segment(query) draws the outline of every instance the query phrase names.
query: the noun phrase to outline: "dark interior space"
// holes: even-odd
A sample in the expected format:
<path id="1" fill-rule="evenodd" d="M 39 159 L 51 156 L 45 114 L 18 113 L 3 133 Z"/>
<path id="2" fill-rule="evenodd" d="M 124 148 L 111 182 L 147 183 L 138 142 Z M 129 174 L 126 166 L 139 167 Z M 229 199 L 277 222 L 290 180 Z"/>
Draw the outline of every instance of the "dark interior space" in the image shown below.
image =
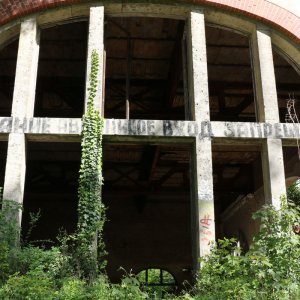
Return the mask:
<path id="1" fill-rule="evenodd" d="M 6 165 L 7 153 L 7 148 L 8 144 L 7 141 L 0 141 L 0 187 L 3 187 L 4 185 L 5 169 Z"/>
<path id="2" fill-rule="evenodd" d="M 40 47 L 39 61 L 37 83 L 36 93 L 35 114 L 36 117 L 76 117 L 81 118 L 84 106 L 85 80 L 87 52 L 87 39 L 88 23 L 84 21 L 75 23 L 65 24 L 41 30 Z"/>
<path id="3" fill-rule="evenodd" d="M 261 179 L 260 183 L 255 182 L 258 178 L 257 174 L 259 170 L 257 165 L 261 165 L 260 150 L 260 145 L 240 145 L 213 145 L 213 167 L 215 195 L 215 200 L 219 203 L 222 212 L 235 200 L 240 197 L 246 196 L 248 193 L 252 193 L 263 184 Z"/>
<path id="4" fill-rule="evenodd" d="M 225 29 L 210 26 L 206 26 L 207 52 L 208 74 L 211 120 L 214 121 L 256 121 L 255 103 L 254 98 L 251 61 L 249 42 L 248 36 L 244 35 Z"/>
<path id="5" fill-rule="evenodd" d="M 212 151 L 213 159 L 214 197 L 215 206 L 216 234 L 216 238 L 230 237 L 234 236 L 239 239 L 239 230 L 249 246 L 250 238 L 254 232 L 247 232 L 247 230 L 256 230 L 249 225 L 252 221 L 251 217 L 253 212 L 257 210 L 259 205 L 263 200 L 263 180 L 262 173 L 261 150 L 259 145 L 213 145 Z M 248 207 L 243 208 L 243 203 L 247 203 Z M 230 217 L 227 217 L 229 211 Z"/>
<path id="6" fill-rule="evenodd" d="M 191 280 L 192 259 L 191 252 L 190 187 L 190 149 L 188 145 L 154 145 L 104 144 L 104 174 L 103 199 L 107 207 L 107 222 L 104 229 L 108 255 L 108 262 L 107 271 L 112 281 L 119 281 L 123 273 L 117 269 L 121 266 L 127 270 L 136 273 L 148 268 L 158 268 L 167 270 L 173 274 L 180 286 L 186 280 Z"/>
<path id="7" fill-rule="evenodd" d="M 279 110 L 280 118 L 280 122 L 294 123 L 292 122 L 298 123 L 297 119 L 299 119 L 300 107 L 300 71 L 297 72 L 296 70 L 289 61 L 287 57 L 274 47 L 273 48 L 273 59 L 274 63 L 276 84 L 278 101 Z M 293 103 L 288 100 L 294 100 Z M 292 107 L 288 107 L 291 105 L 292 104 Z"/>
<path id="8" fill-rule="evenodd" d="M 17 39 L 0 49 L 0 116 L 10 116 L 11 114 L 13 94 L 15 77 L 16 67 L 19 39 Z"/>
<path id="9" fill-rule="evenodd" d="M 182 40 L 184 29 L 184 21 L 170 19 L 137 17 L 133 18 L 130 17 L 126 18 L 107 18 L 105 30 L 106 62 L 105 112 L 105 118 L 157 119 L 185 120 L 184 108 L 184 104 L 182 56 Z"/>
<path id="10" fill-rule="evenodd" d="M 41 216 L 29 239 L 31 241 L 48 239 L 55 242 L 60 229 L 70 233 L 75 232 L 77 221 L 77 202 L 78 176 L 80 161 L 80 143 L 75 143 L 29 142 L 27 146 L 27 162 L 24 201 L 24 208 L 22 222 L 22 234 L 25 238 L 30 227 L 30 213 L 36 213 L 40 210 Z"/>
<path id="11" fill-rule="evenodd" d="M 292 146 L 285 146 L 283 147 L 284 165 L 285 170 L 286 184 L 287 188 L 293 183 L 300 178 L 300 148 L 296 145 Z"/>

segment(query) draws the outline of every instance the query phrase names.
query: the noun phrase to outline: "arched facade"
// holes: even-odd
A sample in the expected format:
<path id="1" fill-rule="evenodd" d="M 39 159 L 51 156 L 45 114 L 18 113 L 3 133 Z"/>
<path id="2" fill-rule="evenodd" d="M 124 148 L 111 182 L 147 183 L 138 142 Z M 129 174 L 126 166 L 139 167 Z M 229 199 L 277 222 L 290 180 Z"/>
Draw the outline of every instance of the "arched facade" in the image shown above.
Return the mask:
<path id="1" fill-rule="evenodd" d="M 299 125 L 287 117 L 286 98 L 300 98 L 300 55 L 299 51 L 300 31 L 300 17 L 270 1 L 247 1 L 221 0 L 177 1 L 172 4 L 96 1 L 4 1 L 0 3 L 0 41 L 2 72 L 0 76 L 0 99 L 5 99 L 0 122 L 0 137 L 9 144 L 3 144 L 2 158 L 6 165 L 4 179 L 4 199 L 12 199 L 25 204 L 25 208 L 47 207 L 51 203 L 52 211 L 44 225 L 45 230 L 54 219 L 64 218 L 65 209 L 76 217 L 76 201 L 69 205 L 76 194 L 75 174 L 78 168 L 81 115 L 84 110 L 92 50 L 96 49 L 100 56 L 100 69 L 98 81 L 97 106 L 105 118 L 104 145 L 104 177 L 107 181 L 103 191 L 104 200 L 110 209 L 107 238 L 109 251 L 109 273 L 116 281 L 119 275 L 116 270 L 121 265 L 138 270 L 154 267 L 170 270 L 179 283 L 190 278 L 197 267 L 197 257 L 209 254 L 209 243 L 219 237 L 235 235 L 248 245 L 258 225 L 251 219 L 251 213 L 265 203 L 271 203 L 278 208 L 286 187 L 286 178 L 299 177 L 299 161 L 296 147 L 299 136 Z M 53 186 L 60 188 L 51 196 Z"/>

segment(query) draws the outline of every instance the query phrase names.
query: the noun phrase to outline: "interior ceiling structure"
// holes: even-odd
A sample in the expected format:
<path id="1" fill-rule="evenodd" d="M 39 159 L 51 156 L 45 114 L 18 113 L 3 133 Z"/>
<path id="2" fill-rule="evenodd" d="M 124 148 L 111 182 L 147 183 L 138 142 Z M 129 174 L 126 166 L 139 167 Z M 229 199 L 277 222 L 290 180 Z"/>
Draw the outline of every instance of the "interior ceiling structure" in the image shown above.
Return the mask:
<path id="1" fill-rule="evenodd" d="M 130 81 L 129 91 L 130 113 L 130 118 L 137 119 L 184 119 L 184 108 L 182 74 L 182 59 L 181 44 L 184 28 L 184 22 L 179 20 L 148 18 L 108 18 L 106 25 L 105 40 L 107 59 L 106 70 L 106 81 L 105 112 L 105 117 L 121 118 L 125 118 L 126 79 Z"/>
<path id="2" fill-rule="evenodd" d="M 125 118 L 126 78 L 129 78 L 130 119 L 169 119 L 182 120 L 186 119 L 184 107 L 185 101 L 183 75 L 186 69 L 185 55 L 182 51 L 182 41 L 184 34 L 184 21 L 143 17 L 138 18 L 107 18 L 105 28 L 106 66 L 105 118 Z M 46 117 L 81 117 L 83 109 L 87 38 L 87 22 L 78 22 L 42 29 L 41 35 L 39 64 L 36 99 L 35 116 Z M 255 112 L 251 63 L 248 37 L 231 31 L 207 25 L 206 30 L 211 120 L 256 121 Z M 10 116 L 12 94 L 15 74 L 18 40 L 0 50 L 0 115 Z M 283 123 L 286 110 L 286 99 L 290 96 L 300 97 L 300 77 L 287 61 L 274 49 L 273 53 L 281 119 Z"/>
<path id="3" fill-rule="evenodd" d="M 191 144 L 176 145 L 160 144 L 155 145 L 127 144 L 115 144 L 105 143 L 103 155 L 103 171 L 104 175 L 103 200 L 110 199 L 107 205 L 111 206 L 111 201 L 122 201 L 128 199 L 137 199 L 135 204 L 137 211 L 143 210 L 145 203 L 169 203 L 190 205 L 189 198 L 191 182 Z M 28 144 L 28 161 L 25 194 L 25 224 L 28 217 L 28 211 L 35 211 L 38 207 L 42 207 L 49 212 L 48 202 L 59 202 L 62 211 L 66 205 L 70 206 L 72 211 L 76 211 L 76 197 L 78 182 L 78 174 L 80 158 L 80 143 L 32 143 Z M 254 181 L 254 164 L 260 161 L 260 148 L 256 146 L 229 146 L 213 145 L 213 160 L 214 185 L 215 205 L 222 211 L 235 200 L 250 193 L 254 193 L 257 186 Z M 73 228 L 76 221 L 73 216 L 72 222 L 61 219 L 61 224 L 65 224 L 67 228 Z M 55 237 L 56 231 L 55 226 L 49 235 Z M 57 214 L 56 210 L 52 212 L 50 208 L 50 214 Z"/>
<path id="4" fill-rule="evenodd" d="M 189 145 L 176 145 L 172 146 L 168 145 L 138 145 L 106 144 L 104 147 L 104 172 L 106 176 L 104 190 L 110 190 L 125 191 L 137 193 L 154 193 L 158 191 L 164 191 L 173 193 L 180 190 L 188 192 L 190 187 L 189 182 L 189 170 L 190 156 Z"/>
<path id="5" fill-rule="evenodd" d="M 191 145 L 142 145 L 106 144 L 104 148 L 104 169 L 105 181 L 104 192 L 113 191 L 117 193 L 122 192 L 123 197 L 139 194 L 143 194 L 145 198 L 155 198 L 159 194 L 164 193 L 164 199 L 160 200 L 170 202 L 170 198 L 179 193 L 188 193 L 191 185 L 191 171 L 190 167 L 191 155 Z M 215 201 L 216 205 L 219 205 L 221 210 L 226 209 L 233 201 L 250 193 L 254 193 L 256 188 L 261 186 L 262 182 L 255 184 L 254 180 L 255 164 L 260 165 L 260 147 L 247 145 L 243 146 L 223 145 L 214 145 L 212 150 L 213 160 L 214 185 Z"/>
<path id="6" fill-rule="evenodd" d="M 107 18 L 105 28 L 106 66 L 105 118 L 125 118 L 126 86 L 126 78 L 129 78 L 130 119 L 169 119 L 182 120 L 186 119 L 184 107 L 185 102 L 183 77 L 186 70 L 185 53 L 182 53 L 182 41 L 184 34 L 185 21 L 157 18 L 127 17 L 129 18 Z M 88 25 L 86 21 L 55 26 L 41 31 L 40 51 L 35 112 L 35 116 L 48 117 L 81 117 L 83 110 L 84 87 L 86 62 L 87 32 Z M 256 121 L 255 112 L 251 63 L 248 37 L 229 30 L 213 27 L 209 23 L 206 28 L 208 70 L 211 116 L 211 120 Z M 0 114 L 5 117 L 10 115 L 11 103 L 17 54 L 18 40 L 0 50 Z M 286 99 L 290 96 L 300 97 L 300 77 L 288 62 L 274 49 L 273 53 L 281 118 L 283 122 L 286 111 Z"/>
<path id="7" fill-rule="evenodd" d="M 34 115 L 38 117 L 81 117 L 83 113 L 83 103 L 85 87 L 86 59 L 88 22 L 78 22 L 75 23 L 60 25 L 42 30 L 41 35 L 39 61 L 37 79 L 35 112 Z"/>

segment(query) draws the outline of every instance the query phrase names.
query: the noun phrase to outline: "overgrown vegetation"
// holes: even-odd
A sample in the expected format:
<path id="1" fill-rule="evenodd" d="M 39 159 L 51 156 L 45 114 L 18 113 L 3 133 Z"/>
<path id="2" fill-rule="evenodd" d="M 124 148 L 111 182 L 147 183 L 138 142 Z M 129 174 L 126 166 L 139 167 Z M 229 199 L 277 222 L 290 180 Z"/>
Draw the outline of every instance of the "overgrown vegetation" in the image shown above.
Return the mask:
<path id="1" fill-rule="evenodd" d="M 291 184 L 287 190 L 287 198 L 288 198 L 290 202 L 299 207 L 300 207 L 300 187 L 299 189 L 300 180 L 298 180 Z"/>
<path id="2" fill-rule="evenodd" d="M 233 239 L 226 239 L 219 241 L 218 246 L 214 248 L 211 255 L 206 259 L 202 260 L 203 265 L 196 285 L 194 293 L 200 295 L 205 295 L 194 299 L 300 299 L 300 289 L 299 285 L 300 271 L 299 259 L 300 257 L 300 236 L 294 233 L 293 227 L 300 222 L 299 213 L 299 207 L 295 207 L 291 202 L 290 207 L 284 202 L 280 211 L 276 211 L 272 205 L 265 206 L 253 215 L 254 219 L 259 219 L 261 223 L 261 227 L 259 232 L 255 237 L 249 251 L 244 255 L 236 255 L 242 252 Z"/>
<path id="3" fill-rule="evenodd" d="M 103 123 L 93 104 L 97 89 L 98 55 L 93 51 L 90 93 L 87 110 L 83 120 L 82 149 L 82 159 L 80 173 L 79 202 L 78 213 L 79 217 L 77 233 L 72 235 L 60 235 L 58 246 L 47 249 L 26 243 L 17 243 L 21 231 L 13 217 L 18 214 L 21 207 L 12 201 L 4 201 L 0 216 L 0 300 L 77 300 L 160 299 L 161 294 L 166 299 L 193 299 L 197 300 L 220 299 L 265 299 L 269 300 L 290 299 L 300 299 L 299 279 L 300 275 L 300 235 L 294 233 L 300 224 L 300 188 L 294 184 L 287 195 L 291 202 L 283 201 L 281 210 L 277 211 L 271 206 L 265 206 L 253 215 L 260 221 L 261 229 L 254 239 L 249 251 L 244 255 L 234 239 L 219 240 L 217 244 L 213 246 L 211 255 L 201 259 L 201 269 L 196 279 L 195 285 L 180 295 L 170 295 L 159 286 L 157 290 L 153 287 L 143 290 L 137 277 L 131 274 L 124 276 L 120 284 L 113 284 L 108 280 L 103 267 L 105 263 L 104 257 L 105 253 L 102 235 L 105 218 L 105 208 L 101 200 L 101 191 L 102 179 L 101 168 L 102 152 L 101 148 Z"/>
<path id="4" fill-rule="evenodd" d="M 111 284 L 104 272 L 98 271 L 95 277 L 91 280 L 81 276 L 76 258 L 66 243 L 66 239 L 62 239 L 61 244 L 48 250 L 29 245 L 22 248 L 11 247 L 10 241 L 5 238 L 1 230 L 0 253 L 0 268 L 1 272 L 0 299 L 10 300 L 37 299 L 89 299 L 93 300 L 130 299 L 160 299 L 154 295 L 164 295 L 164 299 L 193 299 L 197 300 L 218 299 L 279 299 L 300 299 L 300 289 L 299 285 L 300 271 L 299 259 L 300 255 L 300 236 L 294 233 L 293 228 L 299 225 L 300 219 L 299 207 L 283 203 L 281 211 L 277 211 L 271 206 L 266 206 L 253 215 L 261 221 L 261 230 L 256 236 L 247 255 L 238 255 L 241 251 L 233 239 L 226 239 L 219 241 L 217 246 L 213 248 L 211 255 L 201 261 L 202 267 L 194 287 L 180 295 L 175 296 L 153 290 L 143 291 L 137 278 L 130 274 L 124 277 L 120 284 Z M 15 227 L 4 216 L 4 212 L 0 213 L 1 229 L 5 228 L 9 229 Z"/>
<path id="5" fill-rule="evenodd" d="M 82 148 L 81 161 L 81 165 L 79 173 L 79 186 L 78 195 L 79 199 L 78 206 L 78 233 L 76 237 L 77 245 L 80 254 L 81 268 L 84 272 L 85 277 L 94 278 L 96 275 L 98 267 L 103 268 L 105 265 L 103 258 L 105 254 L 104 242 L 102 236 L 105 219 L 105 208 L 101 198 L 101 188 L 103 180 L 102 175 L 102 142 L 103 120 L 100 115 L 99 111 L 95 110 L 94 103 L 97 91 L 97 83 L 99 63 L 99 58 L 97 52 L 93 50 L 91 60 L 91 66 L 89 94 L 87 105 L 87 110 L 83 117 L 82 134 L 82 140 L 81 144 Z M 98 262 L 102 262 L 99 266 Z"/>

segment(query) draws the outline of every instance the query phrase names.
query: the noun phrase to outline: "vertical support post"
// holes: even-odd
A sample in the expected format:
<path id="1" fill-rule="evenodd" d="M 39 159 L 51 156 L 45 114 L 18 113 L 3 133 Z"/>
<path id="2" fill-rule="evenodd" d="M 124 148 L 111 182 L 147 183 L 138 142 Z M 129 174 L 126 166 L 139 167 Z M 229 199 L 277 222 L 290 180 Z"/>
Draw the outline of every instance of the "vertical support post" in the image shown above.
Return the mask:
<path id="1" fill-rule="evenodd" d="M 192 189 L 191 193 L 192 197 L 192 220 L 193 252 L 194 268 L 199 269 L 198 257 L 206 255 L 210 253 L 210 243 L 215 240 L 215 225 L 214 210 L 213 187 L 212 159 L 211 144 L 209 129 L 204 126 L 194 142 L 194 146 L 192 156 Z M 189 93 L 191 104 L 191 108 L 192 118 L 200 124 L 208 124 L 205 122 L 210 120 L 208 85 L 207 60 L 206 47 L 204 12 L 200 10 L 196 11 L 191 11 L 188 19 L 187 48 L 188 55 Z"/>
<path id="2" fill-rule="evenodd" d="M 25 184 L 26 162 L 26 141 L 25 134 L 21 133 L 12 133 L 9 135 L 6 165 L 4 187 L 3 194 L 3 198 L 6 202 L 8 200 L 17 202 L 21 205 L 23 203 L 24 189 Z M 21 210 L 17 216 L 16 215 L 18 225 L 21 226 L 22 215 Z"/>
<path id="3" fill-rule="evenodd" d="M 271 37 L 269 31 L 263 27 L 259 27 L 252 36 L 252 55 L 255 83 L 255 88 L 258 113 L 258 120 L 261 122 L 266 122 L 279 123 L 279 114 L 274 67 L 273 61 Z M 265 202 L 272 204 L 278 209 L 280 208 L 280 200 L 281 196 L 286 194 L 285 178 L 282 145 L 281 139 L 273 139 L 267 138 L 263 141 L 262 150 L 262 161 L 264 185 Z"/>
<path id="4" fill-rule="evenodd" d="M 97 88 L 95 97 L 93 98 L 95 111 L 97 109 L 102 117 L 104 114 L 104 104 L 105 76 L 105 59 L 106 55 L 104 49 L 104 5 L 94 6 L 90 8 L 89 26 L 88 41 L 87 60 L 86 79 L 85 102 L 85 111 L 87 110 L 88 104 L 89 91 L 90 83 L 90 75 L 92 63 L 92 54 L 94 50 L 96 50 L 99 58 L 99 66 L 97 78 Z M 93 244 L 92 242 L 91 248 L 92 252 L 91 253 L 94 257 L 96 264 L 97 262 L 98 236 L 96 233 Z"/>
<path id="5" fill-rule="evenodd" d="M 24 118 L 33 116 L 35 97 L 36 80 L 38 64 L 39 44 L 39 28 L 34 17 L 23 22 L 21 25 L 17 63 L 12 108 L 12 117 Z M 24 133 L 10 133 L 8 143 L 7 157 L 4 187 L 3 198 L 6 200 L 12 200 L 22 204 L 23 200 L 25 179 L 26 163 L 26 138 Z M 17 217 L 18 224 L 21 225 L 21 212 Z"/>
<path id="6" fill-rule="evenodd" d="M 21 25 L 21 29 L 20 33 L 18 55 L 17 59 L 15 80 L 12 107 L 12 117 L 33 117 L 35 95 L 37 74 L 39 50 L 39 40 L 40 36 L 38 26 L 34 17 L 25 21 Z"/>
<path id="7" fill-rule="evenodd" d="M 193 120 L 198 121 L 205 121 L 210 120 L 209 100 L 208 89 L 208 79 L 207 62 L 206 43 L 205 30 L 204 13 L 200 10 L 190 12 L 188 21 L 187 48 L 188 60 L 189 64 L 188 68 L 189 84 L 189 94 L 191 105 L 191 112 Z"/>
<path id="8" fill-rule="evenodd" d="M 270 32 L 266 29 L 260 26 L 252 36 L 252 56 L 256 97 L 258 113 L 258 122 L 270 122 L 279 123 L 279 115 L 277 95 L 276 84 L 273 60 L 271 39 Z"/>
<path id="9" fill-rule="evenodd" d="M 97 81 L 97 90 L 95 100 L 95 109 L 99 110 L 100 114 L 103 115 L 104 111 L 103 107 L 104 107 L 103 103 L 104 87 L 105 87 L 104 82 L 104 46 L 104 6 L 94 6 L 90 8 L 89 28 L 88 43 L 87 60 L 86 79 L 85 102 L 85 110 L 87 109 L 88 93 L 90 73 L 91 67 L 91 59 L 92 51 L 96 50 L 99 56 L 99 69 Z"/>
<path id="10" fill-rule="evenodd" d="M 262 165 L 263 171 L 264 189 L 265 203 L 272 204 L 276 209 L 280 209 L 281 204 L 280 200 L 282 196 L 286 194 L 285 174 L 282 147 L 282 141 L 279 139 L 267 139 L 263 142 L 262 149 Z"/>
<path id="11" fill-rule="evenodd" d="M 197 136 L 194 144 L 192 157 L 193 163 L 193 182 L 192 193 L 193 197 L 192 210 L 193 218 L 192 230 L 193 230 L 192 234 L 196 236 L 194 243 L 194 257 L 193 257 L 196 267 L 198 264 L 198 258 L 206 255 L 210 253 L 211 243 L 215 241 L 215 225 L 214 208 L 213 185 L 212 158 L 211 140 L 207 137 Z"/>

